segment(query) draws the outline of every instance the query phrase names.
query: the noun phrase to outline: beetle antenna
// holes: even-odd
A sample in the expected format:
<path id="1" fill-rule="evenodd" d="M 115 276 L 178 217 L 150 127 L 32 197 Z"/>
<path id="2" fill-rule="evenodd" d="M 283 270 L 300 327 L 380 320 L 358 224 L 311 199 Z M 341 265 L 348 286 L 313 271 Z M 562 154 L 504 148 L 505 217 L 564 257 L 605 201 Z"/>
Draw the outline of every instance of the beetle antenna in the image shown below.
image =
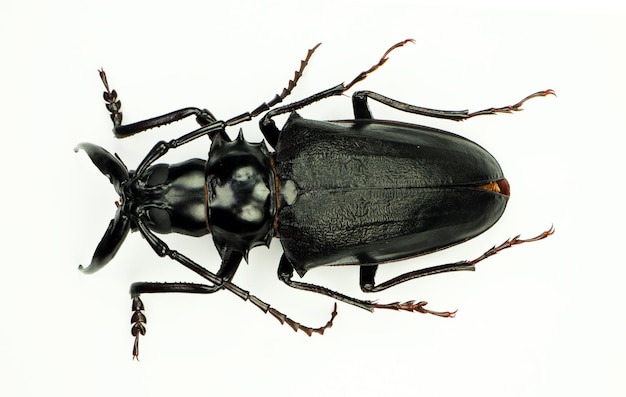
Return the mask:
<path id="1" fill-rule="evenodd" d="M 372 73 L 384 64 L 388 59 L 388 55 L 394 50 L 398 48 L 403 46 L 408 43 L 415 43 L 415 40 L 411 39 L 407 39 L 395 44 L 388 49 L 383 55 L 378 62 L 369 69 L 360 73 L 359 75 L 348 84 L 345 87 L 344 91 L 348 90 L 357 83 L 365 79 L 368 75 Z"/>
<path id="2" fill-rule="evenodd" d="M 302 77 L 304 70 L 313 54 L 316 50 L 321 44 L 320 42 L 309 50 L 308 51 L 305 58 L 301 61 L 299 70 L 295 71 L 293 79 L 289 80 L 287 87 L 285 87 L 280 95 L 277 94 L 272 100 L 267 103 L 267 109 L 261 110 L 258 114 L 272 107 L 281 102 L 289 95 L 296 86 L 300 78 Z"/>
<path id="3" fill-rule="evenodd" d="M 283 101 L 286 97 L 290 95 L 292 91 L 296 86 L 304 71 L 310 59 L 315 51 L 322 43 L 319 43 L 307 51 L 307 54 L 303 60 L 301 60 L 300 67 L 297 71 L 295 71 L 293 79 L 289 80 L 287 86 L 282 90 L 281 95 L 277 94 L 268 102 L 264 102 L 251 112 L 247 112 L 229 119 L 225 124 L 232 126 L 251 119 L 270 109 Z"/>

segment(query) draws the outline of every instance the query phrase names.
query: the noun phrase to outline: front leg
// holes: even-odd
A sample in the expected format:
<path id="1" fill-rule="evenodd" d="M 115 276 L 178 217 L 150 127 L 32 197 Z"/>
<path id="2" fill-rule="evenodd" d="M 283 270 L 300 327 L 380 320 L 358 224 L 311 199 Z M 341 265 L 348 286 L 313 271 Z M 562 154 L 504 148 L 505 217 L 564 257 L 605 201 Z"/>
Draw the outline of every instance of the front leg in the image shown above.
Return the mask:
<path id="1" fill-rule="evenodd" d="M 114 126 L 113 130 L 114 134 L 117 138 L 123 138 L 154 128 L 169 124 L 183 119 L 190 116 L 195 116 L 198 123 L 202 126 L 210 124 L 217 120 L 208 110 L 194 107 L 188 107 L 159 116 L 127 125 L 122 125 L 123 115 L 121 111 L 121 102 L 118 98 L 116 90 L 110 89 L 105 71 L 101 69 L 99 74 L 105 88 L 103 95 L 106 105 L 107 110 L 110 112 L 110 116 Z"/>
<path id="2" fill-rule="evenodd" d="M 135 339 L 133 350 L 133 357 L 138 359 L 139 337 L 145 335 L 146 331 L 145 325 L 147 321 L 146 317 L 143 313 L 144 305 L 140 297 L 141 294 L 150 293 L 181 293 L 208 294 L 216 292 L 223 288 L 223 282 L 229 282 L 234 276 L 242 259 L 242 255 L 234 250 L 226 250 L 223 256 L 220 268 L 216 274 L 216 281 L 223 280 L 212 285 L 189 283 L 166 283 L 144 282 L 139 282 L 131 284 L 130 294 L 133 301 L 132 306 L 133 314 L 131 320 L 132 325 L 131 332 Z"/>
<path id="3" fill-rule="evenodd" d="M 105 88 L 103 96 L 112 121 L 114 126 L 113 131 L 116 137 L 121 138 L 127 137 L 147 130 L 169 124 L 183 119 L 190 116 L 195 116 L 197 121 L 200 126 L 208 126 L 218 121 L 208 110 L 194 107 L 188 107 L 159 116 L 127 125 L 122 125 L 123 116 L 121 110 L 121 101 L 118 99 L 116 90 L 110 89 L 106 74 L 103 69 L 98 71 Z M 298 81 L 301 77 L 311 57 L 320 44 L 319 44 L 308 50 L 306 57 L 301 62 L 300 67 L 294 74 L 294 76 L 280 94 L 276 94 L 270 101 L 263 103 L 253 110 L 249 112 L 245 112 L 226 121 L 225 125 L 231 126 L 249 120 L 270 109 L 277 104 L 281 102 L 289 95 L 296 86 Z M 220 133 L 227 142 L 229 140 L 224 131 Z"/>
<path id="4" fill-rule="evenodd" d="M 139 164 L 135 173 L 135 178 L 139 178 L 154 162 L 166 154 L 169 150 L 177 148 L 196 139 L 206 135 L 212 140 L 218 134 L 225 138 L 226 141 L 230 141 L 225 131 L 227 124 L 222 121 L 217 121 L 202 127 L 182 136 L 182 137 L 168 141 L 160 141 L 156 143 L 143 160 Z"/>
<path id="5" fill-rule="evenodd" d="M 133 351 L 133 359 L 138 359 L 139 353 L 139 337 L 146 334 L 146 330 L 145 325 L 147 322 L 146 316 L 142 313 L 145 309 L 144 305 L 140 297 L 141 294 L 150 293 L 183 293 L 206 294 L 215 292 L 222 287 L 219 285 L 210 285 L 190 283 L 166 283 L 144 282 L 132 283 L 130 290 L 132 301 L 132 308 L 133 314 L 131 318 L 132 327 L 131 332 L 134 338 Z"/>
<path id="6" fill-rule="evenodd" d="M 264 312 L 270 314 L 282 324 L 287 324 L 295 331 L 302 331 L 310 336 L 314 333 L 323 334 L 326 329 L 332 327 L 333 321 L 337 314 L 336 303 L 329 319 L 323 326 L 314 328 L 302 324 L 293 320 L 267 303 L 231 282 L 230 280 L 242 258 L 242 253 L 232 250 L 227 250 L 223 257 L 223 261 L 232 261 L 231 266 L 223 263 L 218 274 L 213 273 L 178 251 L 170 249 L 166 243 L 158 237 L 139 220 L 135 218 L 139 231 L 159 257 L 168 257 L 172 260 L 177 262 L 205 279 L 213 285 L 186 283 L 136 283 L 131 289 L 131 295 L 133 299 L 133 335 L 136 339 L 134 354 L 138 351 L 137 343 L 139 335 L 145 334 L 145 317 L 141 312 L 143 308 L 143 304 L 139 298 L 139 293 L 158 293 L 177 292 L 206 294 L 215 292 L 222 289 L 230 291 L 244 301 L 248 301 Z"/>

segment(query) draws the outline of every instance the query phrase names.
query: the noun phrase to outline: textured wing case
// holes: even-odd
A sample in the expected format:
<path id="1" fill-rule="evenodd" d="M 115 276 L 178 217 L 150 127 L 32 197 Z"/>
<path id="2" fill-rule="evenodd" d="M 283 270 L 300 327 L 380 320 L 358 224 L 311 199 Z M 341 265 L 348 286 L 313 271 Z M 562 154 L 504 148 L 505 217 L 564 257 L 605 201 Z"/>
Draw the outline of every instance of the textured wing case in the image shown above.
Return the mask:
<path id="1" fill-rule="evenodd" d="M 291 204 L 281 208 L 278 220 L 278 230 L 286 256 L 301 275 L 314 266 L 332 264 L 371 264 L 424 254 L 467 240 L 485 231 L 499 219 L 506 205 L 507 196 L 477 188 L 481 185 L 504 178 L 499 165 L 489 153 L 477 144 L 460 136 L 432 128 L 394 122 L 363 120 L 340 122 L 324 122 L 307 120 L 293 114 L 284 128 L 277 146 L 276 167 L 281 182 L 291 180 L 297 188 L 297 199 Z"/>

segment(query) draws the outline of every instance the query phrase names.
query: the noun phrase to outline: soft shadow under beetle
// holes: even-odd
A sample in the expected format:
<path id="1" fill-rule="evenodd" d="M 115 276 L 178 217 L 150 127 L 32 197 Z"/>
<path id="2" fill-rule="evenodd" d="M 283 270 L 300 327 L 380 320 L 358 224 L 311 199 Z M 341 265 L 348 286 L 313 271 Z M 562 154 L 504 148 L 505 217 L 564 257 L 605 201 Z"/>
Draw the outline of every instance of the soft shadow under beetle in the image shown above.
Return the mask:
<path id="1" fill-rule="evenodd" d="M 336 316 L 336 304 L 329 321 L 320 328 L 307 327 L 294 321 L 231 282 L 240 263 L 254 246 L 268 245 L 273 237 L 279 237 L 284 251 L 278 267 L 278 278 L 291 287 L 319 293 L 370 311 L 379 308 L 422 312 L 450 318 L 454 313 L 427 310 L 425 301 L 384 304 L 353 298 L 324 287 L 293 280 L 294 270 L 301 277 L 317 265 L 360 265 L 360 286 L 364 292 L 376 292 L 419 277 L 450 271 L 473 270 L 476 263 L 512 245 L 543 239 L 553 233 L 552 228 L 531 239 L 512 238 L 475 259 L 412 271 L 380 283 L 375 283 L 375 273 L 380 263 L 427 254 L 471 239 L 491 227 L 503 214 L 509 195 L 509 185 L 494 157 L 476 143 L 454 134 L 425 126 L 373 119 L 366 101 L 372 99 L 404 112 L 453 120 L 464 120 L 475 116 L 516 111 L 530 98 L 554 94 L 551 89 L 530 95 L 514 105 L 471 113 L 467 111 L 443 111 L 412 106 L 369 91 L 357 91 L 352 95 L 354 120 L 328 121 L 305 120 L 295 112 L 319 100 L 342 94 L 386 62 L 388 53 L 412 40 L 406 40 L 389 48 L 375 65 L 360 74 L 347 85 L 341 84 L 291 104 L 275 107 L 291 93 L 317 46 L 310 50 L 293 78 L 283 92 L 255 109 L 225 121 L 218 120 L 207 110 L 186 108 L 133 124 L 122 125 L 121 103 L 115 90 L 110 90 L 104 70 L 99 73 L 105 87 L 104 97 L 114 125 L 114 136 L 121 138 L 192 116 L 196 117 L 199 128 L 174 140 L 158 142 L 134 171 L 129 171 L 119 158 L 96 145 L 85 143 L 77 145 L 110 180 L 120 197 L 116 214 L 96 250 L 90 265 L 82 270 L 86 273 L 96 272 L 112 259 L 130 230 L 138 231 L 159 256 L 167 256 L 206 279 L 209 284 L 138 282 L 131 286 L 134 357 L 138 357 L 138 337 L 145 334 L 142 294 L 174 292 L 207 294 L 226 289 L 290 325 L 295 330 L 322 334 Z M 222 260 L 219 270 L 213 273 L 165 244 L 155 233 L 172 232 L 199 237 L 211 233 Z M 175 164 L 153 164 L 170 150 L 207 135 L 212 142 L 207 160 L 193 159 Z M 235 141 L 229 138 L 225 129 L 265 113 L 259 124 L 267 143 L 275 152 L 268 152 L 265 143 L 247 143 L 240 132 Z M 281 131 L 276 126 L 272 117 L 291 113 Z"/>

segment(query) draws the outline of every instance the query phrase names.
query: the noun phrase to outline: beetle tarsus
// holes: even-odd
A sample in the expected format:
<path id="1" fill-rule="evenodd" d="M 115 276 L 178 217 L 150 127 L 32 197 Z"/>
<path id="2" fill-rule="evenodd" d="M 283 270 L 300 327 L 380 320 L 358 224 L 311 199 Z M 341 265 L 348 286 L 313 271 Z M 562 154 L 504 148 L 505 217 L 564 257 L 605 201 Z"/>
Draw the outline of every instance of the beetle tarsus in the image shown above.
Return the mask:
<path id="1" fill-rule="evenodd" d="M 420 312 L 418 313 L 430 314 L 441 317 L 451 318 L 455 317 L 457 311 L 456 310 L 452 312 L 446 311 L 434 311 L 424 308 L 429 302 L 423 301 L 416 302 L 412 300 L 405 302 L 395 302 L 388 304 L 373 303 L 374 308 L 381 309 L 389 309 L 399 311 Z"/>
<path id="2" fill-rule="evenodd" d="M 553 224 L 549 229 L 534 237 L 526 239 L 521 239 L 519 235 L 507 240 L 498 246 L 493 247 L 477 258 L 467 263 L 474 265 L 483 260 L 489 257 L 494 255 L 503 250 L 511 247 L 517 245 L 529 242 L 533 242 L 538 241 L 544 239 L 553 234 L 554 234 L 555 230 Z"/>
<path id="3" fill-rule="evenodd" d="M 156 117 L 127 125 L 122 125 L 123 117 L 121 110 L 122 103 L 118 99 L 116 90 L 110 88 L 106 74 L 104 70 L 100 68 L 99 75 L 104 85 L 105 89 L 103 96 L 106 103 L 105 105 L 109 113 L 114 126 L 113 130 L 114 134 L 117 138 L 124 138 L 146 130 L 162 126 L 180 120 L 195 114 L 197 122 L 201 125 L 206 125 L 216 121 L 215 117 L 206 109 L 192 108 L 194 107 L 185 108 Z"/>
<path id="4" fill-rule="evenodd" d="M 146 331 L 145 325 L 144 325 L 147 321 L 145 315 L 141 312 L 144 310 L 144 306 L 138 294 L 132 297 L 133 300 L 132 305 L 133 314 L 131 318 L 131 323 L 133 324 L 131 328 L 131 333 L 134 337 L 133 352 L 133 358 L 138 360 L 139 352 L 139 335 L 145 335 Z"/>
<path id="5" fill-rule="evenodd" d="M 110 114 L 110 117 L 115 127 L 120 126 L 123 118 L 121 110 L 121 101 L 117 97 L 117 92 L 113 89 L 112 91 L 109 87 L 108 81 L 104 69 L 99 69 L 99 75 L 105 87 L 105 90 L 103 94 L 103 97 L 106 103 L 106 107 Z"/>
<path id="6" fill-rule="evenodd" d="M 552 95 L 556 96 L 556 93 L 551 89 L 547 89 L 549 90 L 540 91 L 527 96 L 514 105 L 507 106 L 496 108 L 491 108 L 482 110 L 475 112 L 469 113 L 466 118 L 467 119 L 477 116 L 484 115 L 492 115 L 500 113 L 510 113 L 523 110 L 521 107 L 525 102 L 533 98 L 540 97 L 544 97 L 548 95 Z"/>
<path id="7" fill-rule="evenodd" d="M 135 360 L 139 361 L 139 340 L 138 336 L 135 336 L 133 347 L 133 360 Z"/>
<path id="8" fill-rule="evenodd" d="M 218 122 L 211 112 L 206 109 L 201 109 L 193 107 L 184 108 L 167 114 L 127 125 L 122 125 L 122 121 L 121 102 L 118 100 L 116 91 L 110 89 L 106 74 L 103 69 L 99 69 L 99 74 L 106 90 L 103 95 L 107 109 L 110 113 L 111 119 L 114 125 L 114 133 L 116 137 L 121 138 L 178 121 L 192 115 L 196 115 L 196 120 L 200 126 L 212 126 L 212 124 Z M 288 81 L 287 86 L 282 90 L 281 95 L 277 94 L 267 103 L 263 103 L 250 112 L 246 112 L 227 120 L 226 125 L 232 126 L 251 119 L 268 110 L 285 99 L 289 95 L 296 86 L 314 52 L 322 43 L 318 43 L 313 48 L 309 49 L 305 57 L 300 63 L 300 68 L 294 72 L 294 77 Z"/>

